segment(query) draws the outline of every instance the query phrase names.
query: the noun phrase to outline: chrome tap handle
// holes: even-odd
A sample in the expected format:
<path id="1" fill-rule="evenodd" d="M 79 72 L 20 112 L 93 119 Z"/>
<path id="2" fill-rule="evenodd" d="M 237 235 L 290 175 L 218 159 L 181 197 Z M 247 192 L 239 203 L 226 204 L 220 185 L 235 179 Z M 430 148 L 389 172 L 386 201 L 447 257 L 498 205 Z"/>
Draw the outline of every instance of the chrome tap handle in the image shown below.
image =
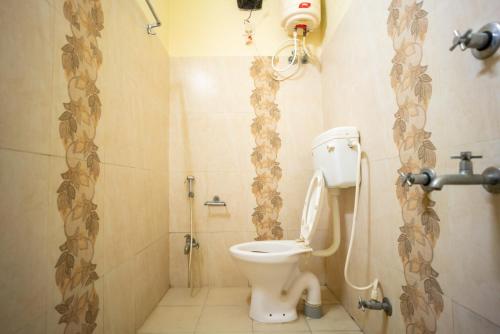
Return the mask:
<path id="1" fill-rule="evenodd" d="M 403 186 L 407 185 L 412 187 L 413 183 L 411 175 L 413 174 L 409 173 L 406 174 L 402 172 L 399 172 L 401 184 Z"/>
<path id="2" fill-rule="evenodd" d="M 473 159 L 480 159 L 484 157 L 481 155 L 472 155 L 472 152 L 468 151 L 464 151 L 466 152 L 461 152 L 459 156 L 451 156 L 451 159 L 470 160 Z"/>
<path id="3" fill-rule="evenodd" d="M 366 311 L 365 304 L 361 298 L 362 297 L 358 297 L 358 309 L 359 309 L 363 312 L 365 312 Z"/>
<path id="4" fill-rule="evenodd" d="M 467 46 L 471 39 L 472 29 L 469 29 L 462 35 L 459 30 L 455 30 L 454 32 L 454 36 L 452 45 L 449 50 L 452 51 L 458 46 L 460 46 L 461 50 L 464 51 L 467 49 Z"/>

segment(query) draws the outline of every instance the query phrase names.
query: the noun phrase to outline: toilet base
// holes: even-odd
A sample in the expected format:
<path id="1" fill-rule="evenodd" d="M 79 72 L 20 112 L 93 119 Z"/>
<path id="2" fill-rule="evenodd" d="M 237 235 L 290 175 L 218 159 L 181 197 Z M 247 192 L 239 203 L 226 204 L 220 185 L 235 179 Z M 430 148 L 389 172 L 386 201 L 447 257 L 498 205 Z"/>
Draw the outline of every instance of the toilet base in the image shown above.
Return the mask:
<path id="1" fill-rule="evenodd" d="M 252 287 L 252 292 L 250 310 L 250 316 L 253 320 L 264 323 L 281 323 L 295 321 L 298 317 L 296 307 L 297 307 L 296 303 L 287 299 L 286 296 L 281 295 L 281 293 L 272 292 L 258 287 Z"/>

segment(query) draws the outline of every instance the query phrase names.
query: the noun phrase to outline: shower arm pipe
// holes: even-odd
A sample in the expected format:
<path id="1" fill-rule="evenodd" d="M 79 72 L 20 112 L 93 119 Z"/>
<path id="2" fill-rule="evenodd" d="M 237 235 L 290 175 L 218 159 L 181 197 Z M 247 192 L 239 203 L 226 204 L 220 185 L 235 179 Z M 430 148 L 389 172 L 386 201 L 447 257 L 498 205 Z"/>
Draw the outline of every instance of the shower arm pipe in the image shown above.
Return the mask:
<path id="1" fill-rule="evenodd" d="M 340 189 L 335 188 L 331 190 L 333 199 L 332 204 L 333 221 L 332 236 L 332 244 L 328 248 L 321 250 L 313 251 L 312 255 L 320 257 L 328 257 L 336 253 L 340 245 L 340 218 L 339 203 Z"/>
<path id="2" fill-rule="evenodd" d="M 156 28 L 161 26 L 161 23 L 154 9 L 154 8 L 150 2 L 150 0 L 145 0 L 156 22 L 155 23 L 151 23 L 147 25 L 147 30 L 148 34 L 152 35 L 156 35 L 156 33 L 151 29 Z"/>

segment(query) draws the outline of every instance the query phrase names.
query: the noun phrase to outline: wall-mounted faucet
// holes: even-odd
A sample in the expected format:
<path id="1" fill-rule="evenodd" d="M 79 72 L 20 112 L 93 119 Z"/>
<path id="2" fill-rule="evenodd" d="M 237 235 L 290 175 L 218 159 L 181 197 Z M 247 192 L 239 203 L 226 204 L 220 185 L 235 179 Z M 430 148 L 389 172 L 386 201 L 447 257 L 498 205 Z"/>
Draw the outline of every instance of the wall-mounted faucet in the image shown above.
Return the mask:
<path id="1" fill-rule="evenodd" d="M 500 193 L 500 168 L 496 167 L 490 167 L 485 169 L 482 174 L 474 174 L 472 159 L 482 158 L 482 156 L 475 156 L 470 152 L 466 152 L 461 152 L 460 156 L 453 156 L 452 159 L 460 159 L 459 166 L 459 173 L 457 174 L 444 175 L 438 176 L 434 170 L 425 168 L 421 170 L 419 174 L 407 173 L 407 174 L 400 172 L 400 179 L 403 185 L 408 184 L 406 185 L 420 184 L 425 192 L 429 192 L 435 190 L 441 190 L 444 185 L 482 185 L 489 193 Z"/>
<path id="2" fill-rule="evenodd" d="M 452 51 L 459 46 L 461 50 L 471 49 L 473 56 L 479 59 L 485 59 L 495 54 L 495 53 L 500 47 L 500 22 L 491 22 L 480 29 L 479 31 L 475 32 L 471 29 L 467 30 L 463 35 L 457 30 L 454 31 L 454 37 L 450 51 Z"/>
<path id="3" fill-rule="evenodd" d="M 185 241 L 184 254 L 187 255 L 191 252 L 192 248 L 200 249 L 199 248 L 200 246 L 197 240 L 194 238 L 191 237 L 191 234 L 187 234 L 183 237 L 185 237 Z M 192 238 L 192 240 L 190 239 Z"/>

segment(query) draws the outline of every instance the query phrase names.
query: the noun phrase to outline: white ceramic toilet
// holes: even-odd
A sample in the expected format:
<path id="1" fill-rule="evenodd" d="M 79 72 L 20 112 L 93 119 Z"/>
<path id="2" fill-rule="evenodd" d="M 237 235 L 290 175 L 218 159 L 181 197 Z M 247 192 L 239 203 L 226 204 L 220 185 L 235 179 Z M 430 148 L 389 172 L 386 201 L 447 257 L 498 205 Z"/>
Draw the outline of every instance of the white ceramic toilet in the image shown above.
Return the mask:
<path id="1" fill-rule="evenodd" d="M 286 322 L 295 320 L 297 316 L 296 307 L 304 291 L 307 290 L 304 312 L 307 316 L 317 318 L 321 317 L 321 303 L 320 284 L 316 276 L 309 272 L 299 272 L 298 265 L 301 257 L 310 255 L 314 252 L 310 246 L 310 242 L 315 232 L 326 190 L 325 185 L 332 187 L 346 187 L 352 185 L 355 179 L 355 167 L 356 153 L 351 147 L 351 140 L 359 140 L 357 129 L 350 127 L 332 129 L 316 137 L 313 143 L 313 159 L 316 170 L 310 183 L 306 196 L 301 221 L 301 232 L 299 240 L 287 240 L 255 241 L 235 245 L 230 248 L 230 253 L 236 261 L 240 269 L 249 281 L 252 288 L 250 312 L 250 318 L 260 322 Z"/>

